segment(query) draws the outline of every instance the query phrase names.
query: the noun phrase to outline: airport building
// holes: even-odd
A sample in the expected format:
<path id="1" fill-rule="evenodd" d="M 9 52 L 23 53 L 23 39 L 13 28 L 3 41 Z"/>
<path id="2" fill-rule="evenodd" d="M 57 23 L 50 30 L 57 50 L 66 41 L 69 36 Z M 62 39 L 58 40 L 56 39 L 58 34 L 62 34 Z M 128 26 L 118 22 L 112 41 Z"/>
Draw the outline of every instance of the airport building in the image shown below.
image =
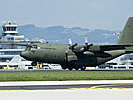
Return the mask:
<path id="1" fill-rule="evenodd" d="M 33 67 L 32 65 L 31 67 L 31 61 L 28 61 L 21 57 L 20 56 L 20 52 L 24 50 L 25 50 L 25 48 L 21 46 L 16 45 L 16 43 L 23 42 L 24 42 L 25 38 L 24 40 L 24 35 L 19 35 L 18 32 L 18 27 L 16 23 L 11 21 L 7 21 L 9 22 L 3 22 L 2 25 L 2 29 L 0 37 L 0 69 L 19 69 L 17 68 L 27 69 Z"/>
<path id="2" fill-rule="evenodd" d="M 15 55 L 19 55 L 22 50 L 23 52 L 24 48 L 21 47 L 14 44 L 21 41 L 24 41 L 24 35 L 18 35 L 18 33 L 17 28 L 18 28 L 16 23 L 9 21 L 8 22 L 4 22 L 2 25 L 2 31 L 0 37 L 0 62 L 3 62 L 10 61 Z"/>
<path id="3" fill-rule="evenodd" d="M 122 65 L 133 65 L 133 54 L 124 54 L 126 55 L 122 56 L 120 60 Z"/>
<path id="4" fill-rule="evenodd" d="M 127 54 L 123 55 L 119 57 L 107 62 L 104 64 L 98 66 L 98 68 L 103 69 L 133 69 L 133 54 Z"/>

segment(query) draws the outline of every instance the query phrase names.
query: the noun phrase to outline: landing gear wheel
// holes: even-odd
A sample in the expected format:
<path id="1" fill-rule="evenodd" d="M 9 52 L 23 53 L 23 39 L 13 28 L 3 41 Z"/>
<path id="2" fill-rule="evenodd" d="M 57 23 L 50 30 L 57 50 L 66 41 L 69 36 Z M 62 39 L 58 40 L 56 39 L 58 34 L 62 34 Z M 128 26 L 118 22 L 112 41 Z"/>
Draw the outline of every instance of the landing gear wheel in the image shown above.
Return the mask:
<path id="1" fill-rule="evenodd" d="M 63 71 L 64 70 L 68 68 L 66 66 L 62 66 Z"/>
<path id="2" fill-rule="evenodd" d="M 37 64 L 37 62 L 32 62 L 31 64 L 32 66 L 36 66 Z"/>
<path id="3" fill-rule="evenodd" d="M 66 70 L 66 68 L 61 68 L 64 70 Z"/>
<path id="4" fill-rule="evenodd" d="M 68 67 L 69 70 L 72 70 L 74 68 L 72 67 Z"/>
<path id="5" fill-rule="evenodd" d="M 84 66 L 82 66 L 81 69 L 83 71 L 87 68 Z"/>
<path id="6" fill-rule="evenodd" d="M 75 66 L 77 67 L 74 67 L 75 70 L 79 70 L 79 67 Z"/>

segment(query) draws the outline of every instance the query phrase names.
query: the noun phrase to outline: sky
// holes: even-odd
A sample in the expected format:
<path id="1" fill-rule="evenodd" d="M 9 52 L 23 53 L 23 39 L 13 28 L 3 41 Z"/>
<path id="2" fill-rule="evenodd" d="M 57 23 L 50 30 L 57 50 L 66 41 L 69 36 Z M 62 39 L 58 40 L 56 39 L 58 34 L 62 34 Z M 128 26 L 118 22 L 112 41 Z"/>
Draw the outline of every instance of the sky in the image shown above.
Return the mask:
<path id="1" fill-rule="evenodd" d="M 133 16 L 133 0 L 0 0 L 0 22 L 7 21 L 16 21 L 18 25 L 33 24 L 39 27 L 61 26 L 68 27 L 81 27 L 91 29 L 102 29 L 117 30 L 121 30 L 124 26 L 128 18 L 128 17 Z"/>

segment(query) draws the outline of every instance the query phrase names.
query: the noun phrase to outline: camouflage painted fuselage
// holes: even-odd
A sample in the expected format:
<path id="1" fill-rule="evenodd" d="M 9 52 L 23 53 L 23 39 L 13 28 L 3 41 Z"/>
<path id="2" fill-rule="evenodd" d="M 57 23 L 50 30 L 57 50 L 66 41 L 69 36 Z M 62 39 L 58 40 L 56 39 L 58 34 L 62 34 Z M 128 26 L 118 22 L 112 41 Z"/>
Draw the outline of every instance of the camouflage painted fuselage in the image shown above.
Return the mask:
<path id="1" fill-rule="evenodd" d="M 68 65 L 71 61 L 71 63 L 74 62 L 76 66 L 96 66 L 106 62 L 121 55 L 126 53 L 124 49 L 118 50 L 102 51 L 98 51 L 92 52 L 88 51 L 85 55 L 84 52 L 80 52 L 80 49 L 85 47 L 81 45 L 75 46 L 75 51 L 70 50 L 69 47 L 70 46 L 64 45 L 49 44 L 47 43 L 44 44 L 40 43 L 34 43 L 24 51 L 21 54 L 21 56 L 28 60 L 29 60 L 37 62 L 54 63 L 60 64 L 63 65 Z M 94 49 L 99 47 L 101 45 L 95 45 L 95 48 L 92 49 Z M 36 48 L 32 48 L 33 45 L 33 47 L 37 46 Z"/>

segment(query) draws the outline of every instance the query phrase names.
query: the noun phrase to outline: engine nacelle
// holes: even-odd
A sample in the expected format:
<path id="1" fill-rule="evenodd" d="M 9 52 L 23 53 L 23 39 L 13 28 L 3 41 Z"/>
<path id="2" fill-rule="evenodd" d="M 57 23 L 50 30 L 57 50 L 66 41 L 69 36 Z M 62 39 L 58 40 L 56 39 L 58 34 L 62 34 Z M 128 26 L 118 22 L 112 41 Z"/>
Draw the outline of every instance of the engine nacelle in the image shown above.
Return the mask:
<path id="1" fill-rule="evenodd" d="M 100 51 L 100 46 L 98 45 L 94 45 L 89 47 L 89 51 L 95 52 Z"/>
<path id="2" fill-rule="evenodd" d="M 84 52 L 84 47 L 79 45 L 77 46 L 75 46 L 73 50 L 75 52 L 79 52 L 77 53 Z"/>

